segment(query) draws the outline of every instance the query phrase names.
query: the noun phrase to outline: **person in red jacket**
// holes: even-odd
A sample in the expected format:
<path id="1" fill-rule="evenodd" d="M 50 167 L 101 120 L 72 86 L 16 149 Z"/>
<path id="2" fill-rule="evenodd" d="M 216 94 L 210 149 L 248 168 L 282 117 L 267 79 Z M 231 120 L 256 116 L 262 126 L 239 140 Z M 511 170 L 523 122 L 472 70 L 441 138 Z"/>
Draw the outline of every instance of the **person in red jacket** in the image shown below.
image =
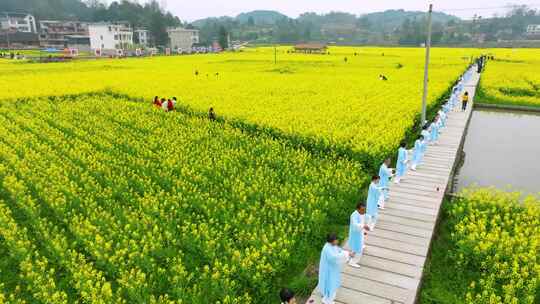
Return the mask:
<path id="1" fill-rule="evenodd" d="M 170 98 L 168 101 L 167 107 L 167 111 L 174 111 L 174 104 L 172 100 Z"/>
<path id="2" fill-rule="evenodd" d="M 153 102 L 153 105 L 158 106 L 160 102 L 159 99 L 158 95 L 157 97 L 156 95 Z"/>

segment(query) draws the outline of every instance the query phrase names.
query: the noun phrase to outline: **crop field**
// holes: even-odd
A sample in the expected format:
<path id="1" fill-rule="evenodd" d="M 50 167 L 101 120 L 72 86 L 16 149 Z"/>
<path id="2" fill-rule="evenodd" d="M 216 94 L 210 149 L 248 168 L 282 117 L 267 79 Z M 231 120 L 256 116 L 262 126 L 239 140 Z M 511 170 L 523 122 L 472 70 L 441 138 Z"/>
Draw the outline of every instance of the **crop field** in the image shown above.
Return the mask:
<path id="1" fill-rule="evenodd" d="M 442 223 L 442 231 L 433 246 L 432 263 L 428 267 L 420 303 L 427 304 L 433 303 L 450 304 L 489 303 L 537 303 L 540 292 L 540 201 L 538 196 L 523 197 L 520 193 L 509 193 L 490 188 L 472 189 L 461 192 L 460 197 L 447 205 L 445 218 Z"/>
<path id="2" fill-rule="evenodd" d="M 287 54 L 288 48 L 279 48 L 278 65 L 274 64 L 274 53 L 272 48 L 249 49 L 243 53 L 131 60 L 80 62 L 41 65 L 15 64 L 0 64 L 0 99 L 73 94 L 108 91 L 150 101 L 155 96 L 177 96 L 183 104 L 195 111 L 206 112 L 212 105 L 220 116 L 241 121 L 292 137 L 295 141 L 352 155 L 375 166 L 380 162 L 380 156 L 390 153 L 413 125 L 421 106 L 423 71 L 423 49 L 333 48 L 328 55 L 309 55 Z M 477 50 L 433 49 L 429 99 L 432 106 L 444 94 L 465 68 Z M 382 73 L 390 80 L 384 83 L 377 77 Z"/>
<path id="3" fill-rule="evenodd" d="M 129 303 L 151 303 L 151 295 L 168 294 L 171 299 L 190 299 L 188 303 L 249 303 L 257 295 L 266 294 L 273 281 L 294 261 L 298 261 L 307 240 L 317 239 L 330 209 L 346 210 L 357 195 L 356 186 L 366 183 L 361 168 L 353 163 L 313 157 L 309 153 L 288 148 L 279 142 L 262 136 L 253 138 L 235 129 L 174 113 L 167 114 L 146 105 L 123 100 L 101 100 L 93 98 L 82 98 L 75 102 L 70 100 L 34 100 L 30 103 L 0 106 L 1 133 L 0 172 L 3 182 L 1 190 L 0 250 L 10 258 L 2 261 L 1 274 L 12 279 L 4 287 L 24 299 L 46 302 L 55 296 L 71 303 L 74 297 L 90 302 L 100 298 L 105 302 L 125 299 Z M 20 266 L 13 273 L 7 264 Z M 18 283 L 21 291 L 16 293 Z"/>
<path id="4" fill-rule="evenodd" d="M 499 50 L 493 51 L 495 55 L 495 60 L 490 61 L 486 71 L 481 82 L 481 89 L 479 98 L 479 102 L 485 103 L 496 104 L 540 107 L 540 66 L 540 50 L 536 49 L 514 49 L 512 50 Z"/>
<path id="5" fill-rule="evenodd" d="M 412 133 L 420 112 L 423 72 L 423 49 L 331 48 L 329 55 L 287 54 L 287 48 L 279 48 L 276 65 L 272 48 L 260 48 L 232 54 L 40 64 L 0 61 L 0 257 L 0 300 L 18 303 L 274 303 L 276 291 L 295 270 L 305 268 L 305 252 L 319 250 L 324 236 L 334 225 L 346 223 L 351 209 L 363 194 L 371 173 L 383 158 L 393 154 L 398 143 Z M 433 49 L 429 102 L 433 109 L 479 50 Z M 179 111 L 166 113 L 150 105 L 153 96 L 179 97 Z M 213 106 L 219 118 L 215 123 L 207 120 L 204 113 Z M 383 73 L 389 81 L 380 81 L 378 75 Z"/>

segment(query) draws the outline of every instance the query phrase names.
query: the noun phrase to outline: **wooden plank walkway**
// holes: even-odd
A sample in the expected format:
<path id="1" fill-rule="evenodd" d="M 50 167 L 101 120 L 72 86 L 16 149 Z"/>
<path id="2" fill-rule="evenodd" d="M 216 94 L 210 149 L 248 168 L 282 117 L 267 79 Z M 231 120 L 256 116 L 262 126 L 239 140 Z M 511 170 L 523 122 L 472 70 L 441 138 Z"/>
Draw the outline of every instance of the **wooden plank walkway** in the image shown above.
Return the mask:
<path id="1" fill-rule="evenodd" d="M 409 170 L 399 185 L 391 183 L 389 200 L 387 201 L 385 210 L 380 210 L 378 222 L 374 231 L 368 233 L 366 240 L 366 247 L 360 262 L 361 268 L 353 268 L 345 264 L 342 274 L 342 286 L 337 293 L 336 304 L 411 304 L 416 302 L 421 285 L 424 265 L 428 256 L 431 242 L 443 199 L 449 183 L 472 111 L 471 101 L 466 112 L 449 112 L 446 128 L 442 129 L 438 144 L 429 146 L 426 151 L 424 161 L 416 172 Z M 469 92 L 472 102 L 479 79 L 479 74 L 475 73 L 463 88 Z M 306 304 L 322 304 L 320 293 L 316 289 Z"/>

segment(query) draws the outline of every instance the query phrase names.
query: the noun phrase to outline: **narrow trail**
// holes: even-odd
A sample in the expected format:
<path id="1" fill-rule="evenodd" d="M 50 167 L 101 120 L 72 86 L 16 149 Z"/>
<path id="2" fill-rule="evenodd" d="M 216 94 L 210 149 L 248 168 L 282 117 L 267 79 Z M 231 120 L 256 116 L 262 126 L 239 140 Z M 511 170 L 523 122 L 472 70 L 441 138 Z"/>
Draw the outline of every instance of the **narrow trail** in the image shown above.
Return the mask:
<path id="1" fill-rule="evenodd" d="M 390 197 L 385 206 L 385 210 L 379 210 L 379 217 L 375 230 L 368 233 L 364 253 L 360 261 L 361 268 L 355 268 L 345 265 L 342 271 L 342 285 L 337 293 L 336 304 L 411 304 L 416 303 L 421 286 L 423 272 L 438 219 L 442 203 L 458 159 L 474 105 L 470 104 L 465 112 L 449 112 L 446 127 L 442 129 L 438 144 L 429 146 L 426 151 L 424 161 L 417 171 L 409 171 L 400 184 L 390 183 Z M 465 83 L 464 88 L 470 95 L 470 101 L 474 98 L 480 75 L 475 72 L 469 81 Z M 322 304 L 320 294 L 316 288 L 306 304 Z"/>

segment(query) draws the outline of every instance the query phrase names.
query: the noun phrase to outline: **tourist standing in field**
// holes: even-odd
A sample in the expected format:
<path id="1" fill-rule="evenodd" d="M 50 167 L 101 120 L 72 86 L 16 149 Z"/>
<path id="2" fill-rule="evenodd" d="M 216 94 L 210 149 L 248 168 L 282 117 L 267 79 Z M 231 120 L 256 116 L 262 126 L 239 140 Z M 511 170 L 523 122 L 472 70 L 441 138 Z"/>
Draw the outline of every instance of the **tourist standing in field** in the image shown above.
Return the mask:
<path id="1" fill-rule="evenodd" d="M 167 105 L 167 111 L 170 112 L 170 111 L 174 111 L 175 107 L 175 104 L 173 100 L 169 99 Z"/>
<path id="2" fill-rule="evenodd" d="M 390 158 L 387 158 L 380 167 L 379 172 L 380 181 L 379 183 L 381 188 L 383 188 L 382 193 L 381 203 L 381 207 L 384 208 L 384 204 L 389 197 L 389 193 L 388 189 L 390 180 L 392 178 L 393 174 L 393 170 L 389 167 L 391 163 L 391 162 Z"/>
<path id="3" fill-rule="evenodd" d="M 322 249 L 319 267 L 319 276 L 318 289 L 322 296 L 322 302 L 325 304 L 334 304 L 337 291 L 341 284 L 341 270 L 343 266 L 349 258 L 354 256 L 354 253 L 351 253 L 339 247 L 337 237 L 334 233 L 327 236 L 327 242 Z"/>
<path id="4" fill-rule="evenodd" d="M 467 109 L 467 105 L 469 100 L 469 93 L 466 91 L 463 96 L 462 99 L 462 111 L 465 111 Z"/>
<path id="5" fill-rule="evenodd" d="M 399 184 L 401 180 L 405 175 L 407 171 L 408 155 L 406 148 L 406 143 L 402 142 L 398 151 L 398 157 L 396 167 L 396 177 L 394 183 Z"/>
<path id="6" fill-rule="evenodd" d="M 369 225 L 372 230 L 375 225 L 377 220 L 379 206 L 382 195 L 382 189 L 379 184 L 380 178 L 378 175 L 372 177 L 372 181 L 370 184 L 368 192 L 367 201 L 366 206 L 367 204 L 367 216 L 369 221 Z"/>
<path id="7" fill-rule="evenodd" d="M 162 109 L 166 112 L 168 112 L 169 104 L 170 102 L 171 104 L 171 100 L 170 99 L 166 100 L 166 101 L 162 103 Z"/>
<path id="8" fill-rule="evenodd" d="M 156 95 L 153 101 L 153 105 L 158 106 L 159 106 L 160 102 L 158 95 L 157 97 Z"/>
<path id="9" fill-rule="evenodd" d="M 366 211 L 364 205 L 360 202 L 356 205 L 356 210 L 351 214 L 350 219 L 349 236 L 348 243 L 349 247 L 354 254 L 354 258 L 349 259 L 349 266 L 356 268 L 360 267 L 358 263 L 362 255 L 364 244 L 364 232 L 367 228 L 366 224 L 365 215 Z"/>
<path id="10" fill-rule="evenodd" d="M 208 116 L 209 120 L 214 121 L 216 120 L 216 115 L 213 108 L 212 107 L 209 109 Z"/>
<path id="11" fill-rule="evenodd" d="M 280 294 L 281 304 L 296 304 L 295 293 L 289 289 L 287 288 L 283 288 L 280 292 Z"/>

